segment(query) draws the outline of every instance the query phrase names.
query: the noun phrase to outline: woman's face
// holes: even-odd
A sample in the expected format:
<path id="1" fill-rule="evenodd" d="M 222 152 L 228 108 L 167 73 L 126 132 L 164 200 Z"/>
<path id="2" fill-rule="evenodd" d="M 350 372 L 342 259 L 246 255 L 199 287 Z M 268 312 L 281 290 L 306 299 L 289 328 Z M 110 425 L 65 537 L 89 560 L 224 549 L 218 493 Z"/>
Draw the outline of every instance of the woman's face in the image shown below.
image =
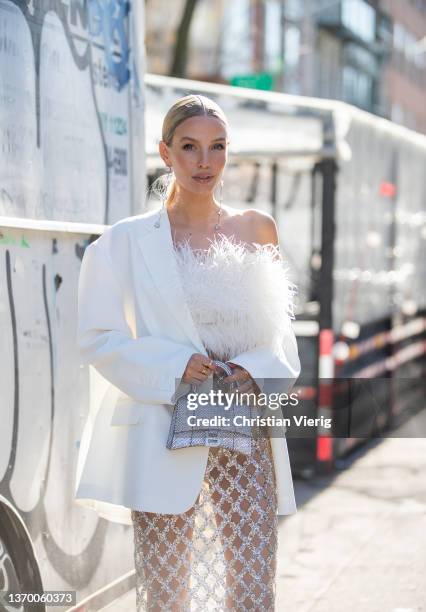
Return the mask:
<path id="1" fill-rule="evenodd" d="M 183 189 L 193 192 L 204 193 L 212 191 L 221 179 L 222 172 L 227 161 L 227 155 L 228 137 L 226 127 L 219 119 L 211 116 L 196 116 L 185 120 L 175 130 L 171 146 L 167 147 L 164 142 L 160 142 L 160 152 L 165 162 L 172 165 L 177 182 Z"/>

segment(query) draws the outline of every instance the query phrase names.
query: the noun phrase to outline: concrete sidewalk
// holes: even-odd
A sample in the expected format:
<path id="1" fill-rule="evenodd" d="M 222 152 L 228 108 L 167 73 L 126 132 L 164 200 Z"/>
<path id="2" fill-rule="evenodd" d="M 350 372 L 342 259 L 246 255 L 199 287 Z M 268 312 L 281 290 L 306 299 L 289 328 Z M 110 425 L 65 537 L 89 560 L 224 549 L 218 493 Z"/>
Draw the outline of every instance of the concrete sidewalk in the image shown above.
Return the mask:
<path id="1" fill-rule="evenodd" d="M 393 438 L 371 441 L 349 467 L 331 478 L 317 478 L 310 483 L 296 482 L 297 514 L 280 518 L 279 537 L 279 555 L 277 577 L 277 612 L 405 612 L 426 610 L 426 440 L 422 438 Z M 398 434 L 421 435 L 426 421 L 425 413 L 421 413 L 410 420 Z"/>

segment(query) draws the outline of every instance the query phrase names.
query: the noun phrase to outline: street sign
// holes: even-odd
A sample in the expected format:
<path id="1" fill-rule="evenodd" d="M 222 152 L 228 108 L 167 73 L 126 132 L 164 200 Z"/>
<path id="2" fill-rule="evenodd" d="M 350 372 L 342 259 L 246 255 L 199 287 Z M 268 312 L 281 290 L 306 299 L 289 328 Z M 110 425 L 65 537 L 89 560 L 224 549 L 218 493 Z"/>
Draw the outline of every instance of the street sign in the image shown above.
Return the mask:
<path id="1" fill-rule="evenodd" d="M 234 86 L 250 88 L 264 90 L 273 90 L 274 86 L 274 76 L 270 73 L 264 72 L 262 73 L 251 74 L 243 75 L 237 75 L 231 78 L 230 84 Z"/>

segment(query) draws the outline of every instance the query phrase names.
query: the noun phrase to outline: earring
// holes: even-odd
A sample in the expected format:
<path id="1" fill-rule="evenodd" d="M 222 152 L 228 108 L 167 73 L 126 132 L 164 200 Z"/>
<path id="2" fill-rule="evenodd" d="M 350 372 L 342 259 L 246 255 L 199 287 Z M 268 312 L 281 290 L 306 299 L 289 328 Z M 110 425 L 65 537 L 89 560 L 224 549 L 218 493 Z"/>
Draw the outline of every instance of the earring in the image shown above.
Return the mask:
<path id="1" fill-rule="evenodd" d="M 220 217 L 222 212 L 223 192 L 223 180 L 221 180 L 220 185 L 220 205 L 218 213 L 218 220 L 214 227 L 215 231 L 218 231 L 220 228 Z"/>
<path id="2" fill-rule="evenodd" d="M 172 174 L 173 174 L 171 165 L 168 168 L 167 182 L 167 186 L 166 191 L 162 196 L 162 206 L 158 216 L 157 220 L 154 224 L 155 229 L 156 228 L 160 228 L 161 216 L 165 208 L 165 204 L 169 187 L 172 179 Z"/>

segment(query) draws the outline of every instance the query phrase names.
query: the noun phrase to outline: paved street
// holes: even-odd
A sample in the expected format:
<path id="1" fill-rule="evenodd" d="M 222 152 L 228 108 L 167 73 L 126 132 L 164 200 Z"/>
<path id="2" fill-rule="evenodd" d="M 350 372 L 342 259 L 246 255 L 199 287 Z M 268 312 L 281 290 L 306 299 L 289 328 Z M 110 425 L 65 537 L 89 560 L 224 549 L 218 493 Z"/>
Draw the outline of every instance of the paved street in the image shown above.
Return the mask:
<path id="1" fill-rule="evenodd" d="M 372 441 L 347 468 L 331 479 L 323 478 L 307 483 L 297 482 L 298 513 L 281 520 L 279 532 L 280 555 L 278 568 L 277 611 L 294 612 L 388 612 L 426 611 L 426 438 L 396 438 Z M 400 432 L 418 435 L 425 431 L 426 414 L 422 413 L 412 419 Z"/>
<path id="2" fill-rule="evenodd" d="M 426 610 L 426 438 L 393 438 L 373 441 L 352 460 L 345 469 L 332 477 L 317 478 L 310 482 L 295 481 L 298 513 L 280 519 L 276 612 L 399 612 L 417 612 Z M 418 436 L 426 428 L 426 412 L 415 417 L 398 432 Z M 135 609 L 135 595 L 133 591 L 106 609 L 116 612 L 129 612 Z"/>

